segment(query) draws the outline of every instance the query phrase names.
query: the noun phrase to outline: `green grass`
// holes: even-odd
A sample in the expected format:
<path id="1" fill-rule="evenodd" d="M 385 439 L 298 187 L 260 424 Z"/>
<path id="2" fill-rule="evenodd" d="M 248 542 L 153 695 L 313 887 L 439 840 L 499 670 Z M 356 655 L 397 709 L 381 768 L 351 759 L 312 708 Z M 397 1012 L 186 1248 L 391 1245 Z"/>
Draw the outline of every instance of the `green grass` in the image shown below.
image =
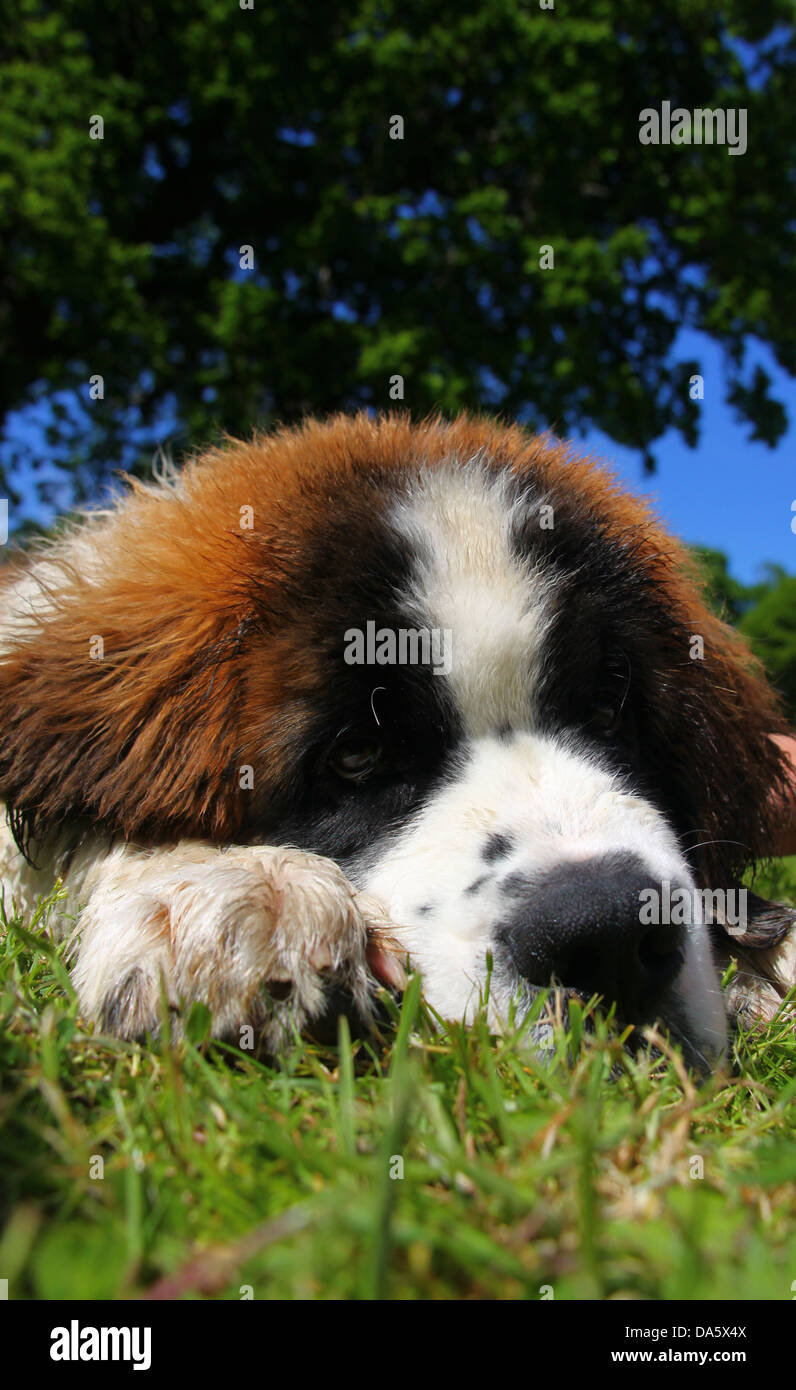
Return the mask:
<path id="1" fill-rule="evenodd" d="M 791 1299 L 796 1270 L 794 1105 L 796 1101 L 796 1038 L 784 1019 L 737 1044 L 738 1072 L 695 1085 L 675 1049 L 631 1058 L 601 1019 L 589 1033 L 576 1014 L 549 1063 L 538 1060 L 523 1032 L 496 1040 L 480 1019 L 473 1027 L 440 1026 L 425 1012 L 415 980 L 385 1035 L 351 1045 L 344 1024 L 339 1051 L 297 1043 L 278 1069 L 206 1040 L 204 1010 L 193 1010 L 189 1042 L 138 1047 L 89 1032 L 81 1023 L 44 907 L 27 926 L 9 921 L 0 961 L 0 1171 L 4 1204 L 0 1264 L 11 1298 L 131 1297 L 155 1287 L 165 1296 L 241 1298 L 249 1285 L 255 1298 L 543 1298 L 580 1298 Z M 777 868 L 780 895 L 796 891 L 796 859 Z"/>

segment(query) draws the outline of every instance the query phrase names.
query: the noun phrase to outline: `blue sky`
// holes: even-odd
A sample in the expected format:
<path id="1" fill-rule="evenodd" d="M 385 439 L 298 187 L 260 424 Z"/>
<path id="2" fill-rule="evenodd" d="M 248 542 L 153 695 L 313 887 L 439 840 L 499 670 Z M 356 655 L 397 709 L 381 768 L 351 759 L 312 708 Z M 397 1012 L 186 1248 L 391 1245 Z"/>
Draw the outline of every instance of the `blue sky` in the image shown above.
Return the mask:
<path id="1" fill-rule="evenodd" d="M 754 354 L 773 378 L 772 394 L 784 403 L 790 422 L 790 428 L 775 450 L 749 438 L 750 430 L 724 402 L 726 382 L 721 348 L 706 336 L 688 331 L 679 336 L 678 354 L 695 357 L 701 364 L 705 391 L 698 448 L 691 450 L 673 429 L 652 447 L 658 463 L 657 474 L 645 478 L 638 455 L 617 445 L 598 431 L 587 431 L 583 445 L 603 458 L 629 487 L 650 497 L 667 526 L 689 542 L 707 545 L 727 552 L 733 576 L 748 584 L 760 578 L 760 565 L 773 561 L 796 574 L 796 536 L 790 526 L 795 514 L 790 506 L 796 499 L 796 381 L 778 367 L 769 351 L 759 347 Z"/>

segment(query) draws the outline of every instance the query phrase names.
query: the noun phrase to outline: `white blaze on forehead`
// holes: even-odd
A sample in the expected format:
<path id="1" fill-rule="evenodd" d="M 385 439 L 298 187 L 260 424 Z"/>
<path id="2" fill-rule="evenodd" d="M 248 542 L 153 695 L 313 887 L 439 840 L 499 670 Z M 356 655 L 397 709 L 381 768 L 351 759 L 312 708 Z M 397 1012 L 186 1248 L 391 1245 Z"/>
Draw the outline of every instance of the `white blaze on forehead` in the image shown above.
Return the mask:
<path id="1" fill-rule="evenodd" d="M 515 553 L 511 538 L 517 521 L 528 509 L 527 493 L 518 498 L 505 475 L 490 475 L 479 456 L 465 463 L 454 460 L 444 466 L 423 472 L 392 513 L 395 526 L 416 546 L 418 557 L 407 596 L 417 622 L 425 626 L 450 631 L 452 669 L 447 677 L 467 734 L 485 734 L 503 723 L 526 728 L 538 678 L 543 638 L 549 621 L 549 576 Z"/>

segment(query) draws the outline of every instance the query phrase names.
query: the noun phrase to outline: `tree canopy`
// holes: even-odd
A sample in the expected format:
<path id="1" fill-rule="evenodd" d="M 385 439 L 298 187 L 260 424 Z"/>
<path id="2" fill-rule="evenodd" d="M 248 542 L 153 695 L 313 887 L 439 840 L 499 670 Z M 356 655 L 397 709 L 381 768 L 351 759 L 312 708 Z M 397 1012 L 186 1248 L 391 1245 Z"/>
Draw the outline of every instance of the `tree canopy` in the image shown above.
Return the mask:
<path id="1" fill-rule="evenodd" d="M 654 440 L 672 424 L 693 444 L 700 415 L 688 385 L 700 364 L 679 356 L 675 339 L 684 325 L 703 330 L 727 349 L 729 398 L 757 437 L 774 444 L 787 424 L 764 371 L 747 354 L 751 338 L 769 345 L 782 367 L 796 372 L 796 175 L 792 129 L 795 53 L 792 0 L 570 0 L 551 9 L 518 0 L 306 0 L 295 7 L 248 0 L 17 0 L 4 6 L 0 48 L 0 409 L 3 414 L 39 398 L 53 404 L 46 445 L 16 444 L 40 465 L 44 490 L 49 459 L 59 459 L 85 493 L 110 469 L 148 458 L 164 420 L 178 445 L 337 408 L 390 405 L 390 378 L 403 377 L 403 404 L 414 412 L 487 405 L 562 433 L 593 425 L 651 460 Z M 742 156 L 719 144 L 640 144 L 639 113 L 667 101 L 679 108 L 744 108 L 749 142 Z M 89 380 L 102 375 L 105 397 L 90 399 Z M 13 490 L 14 450 L 0 482 Z"/>
<path id="2" fill-rule="evenodd" d="M 772 682 L 783 698 L 783 706 L 792 723 L 796 726 L 796 575 L 790 575 L 779 565 L 767 565 L 762 579 L 754 585 L 744 585 L 730 574 L 727 556 L 723 552 L 707 547 L 694 547 L 694 552 L 704 581 L 708 600 L 719 616 L 737 626 L 765 667 Z"/>

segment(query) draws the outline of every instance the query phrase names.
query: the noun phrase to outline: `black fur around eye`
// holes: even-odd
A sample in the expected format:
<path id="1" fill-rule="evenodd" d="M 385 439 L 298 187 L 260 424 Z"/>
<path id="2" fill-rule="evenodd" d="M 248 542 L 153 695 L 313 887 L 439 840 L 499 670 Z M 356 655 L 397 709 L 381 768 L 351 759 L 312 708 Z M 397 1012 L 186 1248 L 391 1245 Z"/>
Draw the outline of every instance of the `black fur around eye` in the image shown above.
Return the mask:
<path id="1" fill-rule="evenodd" d="M 627 657 L 622 651 L 613 651 L 605 658 L 601 677 L 597 683 L 586 722 L 586 728 L 593 737 L 607 740 L 618 737 L 622 731 L 628 711 L 628 700 L 631 682 L 631 667 Z"/>
<path id="2" fill-rule="evenodd" d="M 587 729 L 597 737 L 608 738 L 613 737 L 618 731 L 621 721 L 622 710 L 621 703 L 596 703 L 587 724 Z"/>
<path id="3" fill-rule="evenodd" d="M 329 767 L 343 780 L 351 782 L 363 782 L 381 767 L 383 757 L 383 746 L 379 740 L 368 737 L 359 738 L 349 737 L 341 741 L 332 752 L 329 759 Z"/>

